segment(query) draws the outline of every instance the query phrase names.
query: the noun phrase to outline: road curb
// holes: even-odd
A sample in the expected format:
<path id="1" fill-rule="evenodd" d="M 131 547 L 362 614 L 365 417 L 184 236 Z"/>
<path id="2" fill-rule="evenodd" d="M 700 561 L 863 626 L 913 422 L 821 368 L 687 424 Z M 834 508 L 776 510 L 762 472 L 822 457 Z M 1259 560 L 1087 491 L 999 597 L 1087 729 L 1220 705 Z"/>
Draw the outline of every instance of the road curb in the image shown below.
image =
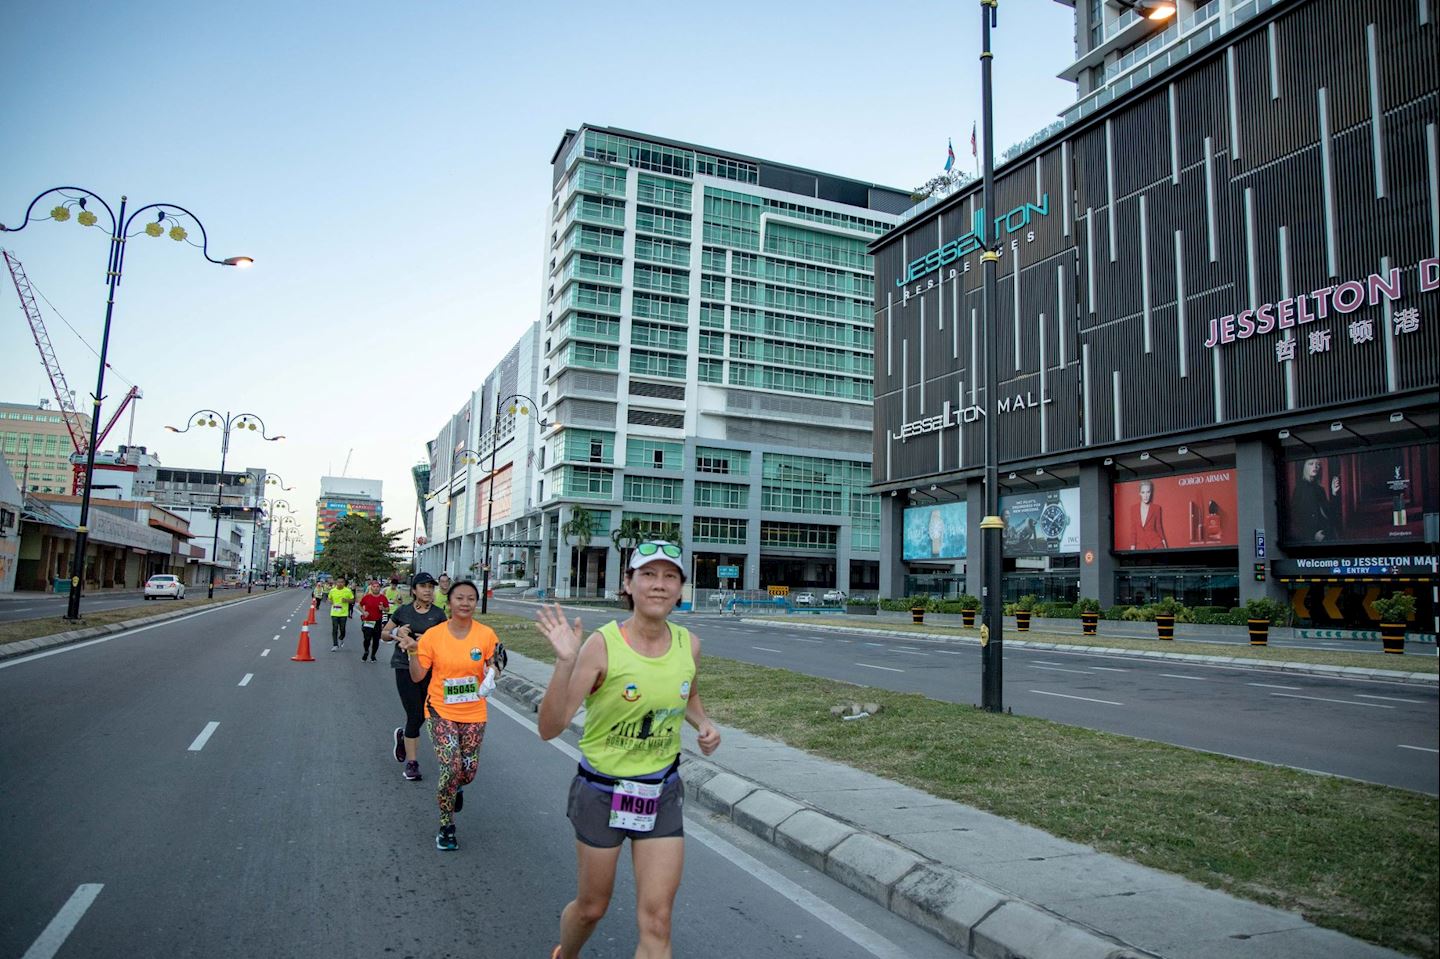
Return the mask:
<path id="1" fill-rule="evenodd" d="M 1004 645 L 1022 648 L 1090 653 L 1140 658 L 1159 659 L 1328 676 L 1335 678 L 1366 678 L 1418 685 L 1440 686 L 1440 675 L 1371 668 L 1279 661 L 1267 661 L 1237 657 L 1190 654 L 1157 650 L 1132 650 L 1120 648 L 1026 640 L 1014 640 L 1007 638 Z M 785 626 L 804 630 L 858 633 L 910 640 L 917 639 L 951 645 L 979 645 L 978 638 L 926 632 L 909 632 L 862 626 L 851 627 L 827 624 L 792 622 L 787 620 Z M 772 620 L 742 617 L 739 622 L 755 625 L 770 625 Z"/>
<path id="2" fill-rule="evenodd" d="M 686 750 L 682 755 L 682 776 L 688 797 L 693 801 L 956 947 L 986 959 L 1156 959 L 1155 955 L 1110 938 L 918 853 L 733 772 Z M 498 691 L 537 712 L 545 689 L 532 682 L 515 676 L 501 676 Z M 584 726 L 577 718 L 569 727 L 579 733 Z"/>
<path id="3" fill-rule="evenodd" d="M 116 623 L 98 625 L 46 636 L 22 640 L 0 645 L 0 661 L 6 660 L 107 635 L 118 633 L 179 618 L 201 612 L 259 598 L 253 595 L 229 598 L 201 607 L 192 607 Z"/>

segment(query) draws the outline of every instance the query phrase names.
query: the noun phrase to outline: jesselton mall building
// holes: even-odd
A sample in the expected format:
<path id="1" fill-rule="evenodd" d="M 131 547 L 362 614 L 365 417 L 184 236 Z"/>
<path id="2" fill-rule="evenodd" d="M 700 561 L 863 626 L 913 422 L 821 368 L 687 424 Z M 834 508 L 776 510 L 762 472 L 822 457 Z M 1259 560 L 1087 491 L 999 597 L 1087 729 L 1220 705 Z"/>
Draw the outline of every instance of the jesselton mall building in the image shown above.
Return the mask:
<path id="1" fill-rule="evenodd" d="M 999 450 L 1007 598 L 1030 592 L 1051 599 L 1097 598 L 1107 606 L 1173 596 L 1190 605 L 1234 606 L 1264 594 L 1290 603 L 1308 626 L 1373 627 L 1373 599 L 1400 589 L 1417 595 L 1421 632 L 1432 622 L 1430 579 L 1437 497 L 1437 370 L 1440 358 L 1440 28 L 1426 3 L 1278 2 L 1081 117 L 998 171 L 995 211 L 983 211 L 978 183 L 913 217 L 876 242 L 876 413 L 873 487 L 883 494 L 881 593 L 979 594 L 984 408 L 981 237 L 992 229 L 1002 241 L 997 311 Z"/>

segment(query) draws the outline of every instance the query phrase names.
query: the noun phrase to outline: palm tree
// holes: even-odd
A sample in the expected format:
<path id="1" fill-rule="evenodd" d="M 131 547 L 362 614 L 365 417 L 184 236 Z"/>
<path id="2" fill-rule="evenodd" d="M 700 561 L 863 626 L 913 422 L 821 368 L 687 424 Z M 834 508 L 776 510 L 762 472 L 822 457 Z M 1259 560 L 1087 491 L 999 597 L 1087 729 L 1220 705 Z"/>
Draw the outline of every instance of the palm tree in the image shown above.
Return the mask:
<path id="1" fill-rule="evenodd" d="M 620 564 L 622 571 L 626 567 L 631 552 L 635 546 L 644 539 L 645 531 L 641 522 L 631 517 L 627 517 L 622 519 L 615 529 L 611 532 L 611 538 L 620 556 Z"/>
<path id="2" fill-rule="evenodd" d="M 678 522 L 667 522 L 660 526 L 659 531 L 658 538 L 683 548 L 683 540 L 681 526 Z"/>
<path id="3" fill-rule="evenodd" d="M 578 582 L 578 559 L 581 551 L 588 547 L 594 532 L 594 515 L 586 508 L 578 505 L 571 508 L 571 518 L 560 527 L 561 536 L 572 544 L 571 586 L 574 587 Z"/>

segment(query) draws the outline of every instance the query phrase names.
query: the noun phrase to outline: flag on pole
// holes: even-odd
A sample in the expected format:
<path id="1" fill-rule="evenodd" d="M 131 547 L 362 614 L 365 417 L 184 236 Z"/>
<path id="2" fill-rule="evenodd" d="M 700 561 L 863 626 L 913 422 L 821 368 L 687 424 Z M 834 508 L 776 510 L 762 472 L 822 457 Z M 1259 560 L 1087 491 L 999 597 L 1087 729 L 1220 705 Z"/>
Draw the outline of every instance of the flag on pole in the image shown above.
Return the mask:
<path id="1" fill-rule="evenodd" d="M 955 156 L 953 148 L 953 141 L 947 139 L 947 159 L 944 166 L 944 172 L 949 173 L 953 166 L 955 161 Z"/>
<path id="2" fill-rule="evenodd" d="M 978 157 L 978 150 L 976 130 L 976 125 L 972 120 L 972 134 L 971 138 L 972 156 L 979 158 Z"/>

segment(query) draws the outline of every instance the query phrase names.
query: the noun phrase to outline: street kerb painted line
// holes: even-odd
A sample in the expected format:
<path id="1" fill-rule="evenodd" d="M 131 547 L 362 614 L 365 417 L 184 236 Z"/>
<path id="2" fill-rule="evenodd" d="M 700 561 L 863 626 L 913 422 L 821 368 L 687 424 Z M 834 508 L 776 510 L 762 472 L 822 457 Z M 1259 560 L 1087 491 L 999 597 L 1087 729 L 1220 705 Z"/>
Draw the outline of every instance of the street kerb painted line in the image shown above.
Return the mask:
<path id="1" fill-rule="evenodd" d="M 53 648 L 30 652 L 14 654 L 0 661 L 0 670 L 62 653 L 73 651 L 163 626 L 181 622 L 201 616 L 231 608 L 260 597 L 245 597 L 179 615 L 165 614 L 158 621 L 112 631 L 92 639 L 76 638 L 55 643 Z M 5 647 L 0 645 L 0 657 L 5 657 Z M 41 641 L 54 637 L 39 637 Z M 93 627 L 100 630 L 107 627 Z"/>
<path id="2" fill-rule="evenodd" d="M 834 906 L 796 884 L 697 822 L 687 817 L 685 833 L 730 862 L 747 875 L 759 880 L 784 898 L 880 959 L 906 959 L 907 954 L 897 946 L 853 919 Z M 517 723 L 538 735 L 536 725 L 508 706 L 491 698 L 490 704 Z M 577 763 L 581 759 L 578 749 L 558 737 L 548 742 Z"/>
<path id="3" fill-rule="evenodd" d="M 23 954 L 22 959 L 53 959 L 90 906 L 105 886 L 98 883 L 87 883 L 79 886 L 27 951 Z"/>

